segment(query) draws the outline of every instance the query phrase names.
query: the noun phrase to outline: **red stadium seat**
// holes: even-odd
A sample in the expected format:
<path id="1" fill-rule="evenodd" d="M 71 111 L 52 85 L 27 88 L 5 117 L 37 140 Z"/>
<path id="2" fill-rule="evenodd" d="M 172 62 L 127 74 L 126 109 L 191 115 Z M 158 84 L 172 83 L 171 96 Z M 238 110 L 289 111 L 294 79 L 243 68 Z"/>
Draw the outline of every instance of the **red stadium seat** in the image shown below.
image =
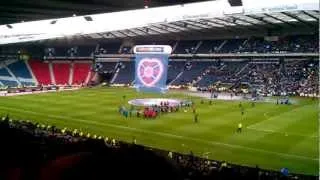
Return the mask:
<path id="1" fill-rule="evenodd" d="M 41 62 L 40 60 L 30 60 L 28 62 L 33 72 L 33 73 L 37 80 L 39 84 L 42 84 L 46 85 L 51 84 L 51 80 L 50 75 L 48 63 Z"/>
<path id="2" fill-rule="evenodd" d="M 69 84 L 70 67 L 70 63 L 54 63 L 52 64 L 53 68 L 53 72 L 55 77 L 56 84 L 58 85 L 62 85 Z"/>
<path id="3" fill-rule="evenodd" d="M 73 80 L 72 84 L 78 84 L 85 83 L 86 80 L 88 76 L 90 69 L 90 64 L 88 63 L 75 63 L 73 69 L 74 67 Z"/>

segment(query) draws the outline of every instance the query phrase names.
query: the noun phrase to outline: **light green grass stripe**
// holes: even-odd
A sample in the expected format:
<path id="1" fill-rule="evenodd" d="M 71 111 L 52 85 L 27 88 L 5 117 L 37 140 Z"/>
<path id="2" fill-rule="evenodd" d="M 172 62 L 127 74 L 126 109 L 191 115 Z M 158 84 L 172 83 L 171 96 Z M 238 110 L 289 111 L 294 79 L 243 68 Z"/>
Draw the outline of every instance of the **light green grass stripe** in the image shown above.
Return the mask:
<path id="1" fill-rule="evenodd" d="M 310 108 L 313 108 L 314 106 L 313 104 L 309 104 L 304 106 L 296 107 L 290 110 L 271 117 L 265 120 L 251 125 L 246 128 L 258 130 L 263 130 L 276 131 L 281 132 L 281 129 L 283 129 L 289 126 L 290 124 L 295 123 L 295 122 L 305 118 L 306 115 L 300 112 Z M 294 119 L 293 117 L 294 115 Z"/>

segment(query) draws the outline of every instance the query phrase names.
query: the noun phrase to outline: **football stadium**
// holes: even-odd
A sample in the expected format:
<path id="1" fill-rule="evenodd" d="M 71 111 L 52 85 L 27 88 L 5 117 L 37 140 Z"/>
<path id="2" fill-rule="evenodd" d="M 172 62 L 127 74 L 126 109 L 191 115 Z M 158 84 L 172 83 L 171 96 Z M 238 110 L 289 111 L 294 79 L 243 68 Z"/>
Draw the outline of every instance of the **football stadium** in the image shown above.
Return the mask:
<path id="1" fill-rule="evenodd" d="M 159 179 L 204 180 L 209 179 L 310 180 L 319 178 L 319 3 L 314 0 L 271 0 L 267 1 L 249 0 L 180 1 L 176 0 L 134 0 L 127 3 L 113 0 L 67 1 L 49 0 L 40 2 L 17 0 L 0 4 L 0 34 L 0 179 L 17 180 L 32 179 L 36 180 L 93 179 Z"/>

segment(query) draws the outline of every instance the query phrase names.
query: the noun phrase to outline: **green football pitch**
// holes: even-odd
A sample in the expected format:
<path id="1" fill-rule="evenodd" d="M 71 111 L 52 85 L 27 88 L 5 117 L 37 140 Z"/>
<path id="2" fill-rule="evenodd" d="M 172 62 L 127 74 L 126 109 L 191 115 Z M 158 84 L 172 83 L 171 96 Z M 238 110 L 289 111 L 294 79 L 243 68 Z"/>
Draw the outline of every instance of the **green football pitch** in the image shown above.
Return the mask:
<path id="1" fill-rule="evenodd" d="M 133 89 L 121 88 L 103 88 L 85 89 L 55 93 L 50 93 L 9 97 L 0 97 L 0 115 L 10 114 L 11 118 L 29 120 L 62 128 L 76 128 L 82 131 L 130 142 L 135 138 L 137 143 L 150 147 L 185 153 L 190 153 L 190 151 L 199 156 L 207 156 L 211 159 L 224 160 L 231 163 L 252 166 L 257 165 L 262 168 L 277 170 L 283 167 L 288 167 L 290 172 L 317 175 L 318 169 L 318 101 L 304 98 L 294 98 L 295 104 L 291 105 L 276 105 L 272 103 L 257 103 L 253 108 L 250 102 L 241 102 L 246 112 L 242 116 L 240 110 L 238 101 L 229 101 L 215 100 L 211 105 L 205 100 L 204 104 L 200 104 L 201 98 L 188 96 L 178 91 L 172 91 L 165 95 L 136 93 Z M 132 117 L 127 119 L 118 113 L 118 107 L 124 104 L 129 107 L 127 100 L 144 97 L 167 97 L 191 100 L 195 102 L 199 116 L 199 123 L 194 123 L 191 110 L 165 114 L 153 120 L 147 120 L 142 118 Z M 243 125 L 243 133 L 236 133 L 237 126 L 241 121 Z"/>

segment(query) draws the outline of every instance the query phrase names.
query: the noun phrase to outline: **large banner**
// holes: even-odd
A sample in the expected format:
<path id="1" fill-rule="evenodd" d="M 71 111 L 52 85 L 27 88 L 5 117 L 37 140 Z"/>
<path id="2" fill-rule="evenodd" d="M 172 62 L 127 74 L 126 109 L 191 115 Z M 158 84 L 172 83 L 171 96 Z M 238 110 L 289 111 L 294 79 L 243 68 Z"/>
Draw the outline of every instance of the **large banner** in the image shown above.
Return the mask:
<path id="1" fill-rule="evenodd" d="M 166 83 L 167 79 L 168 59 L 171 52 L 171 46 L 148 45 L 146 46 L 136 46 L 134 49 L 135 55 L 135 82 L 134 84 L 137 91 L 165 93 L 167 89 Z"/>

